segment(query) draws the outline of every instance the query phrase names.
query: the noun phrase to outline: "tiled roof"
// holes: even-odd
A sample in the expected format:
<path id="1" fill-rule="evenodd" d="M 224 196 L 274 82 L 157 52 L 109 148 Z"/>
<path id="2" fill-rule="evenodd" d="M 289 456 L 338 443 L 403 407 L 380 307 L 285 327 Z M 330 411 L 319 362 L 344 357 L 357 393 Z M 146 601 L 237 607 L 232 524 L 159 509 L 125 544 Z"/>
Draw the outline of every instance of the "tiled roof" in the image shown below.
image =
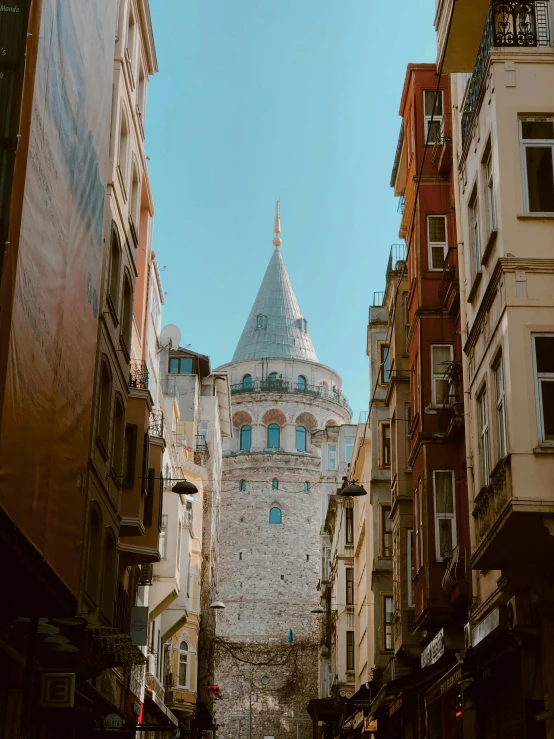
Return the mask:
<path id="1" fill-rule="evenodd" d="M 301 312 L 279 249 L 275 248 L 261 285 L 233 357 L 233 362 L 261 358 L 288 358 L 317 362 L 317 356 L 307 329 L 307 323 Z"/>

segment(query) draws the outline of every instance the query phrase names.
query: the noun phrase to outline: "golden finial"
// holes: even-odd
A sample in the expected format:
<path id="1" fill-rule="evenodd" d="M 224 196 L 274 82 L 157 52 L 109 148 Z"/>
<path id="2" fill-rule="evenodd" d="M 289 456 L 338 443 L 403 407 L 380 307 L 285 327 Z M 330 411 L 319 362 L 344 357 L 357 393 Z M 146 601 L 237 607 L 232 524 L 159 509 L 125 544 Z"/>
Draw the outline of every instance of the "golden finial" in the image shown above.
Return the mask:
<path id="1" fill-rule="evenodd" d="M 282 244 L 282 240 L 280 239 L 279 235 L 281 231 L 280 222 L 280 202 L 278 199 L 276 202 L 276 213 L 274 227 L 275 238 L 273 239 L 273 243 L 277 249 Z"/>

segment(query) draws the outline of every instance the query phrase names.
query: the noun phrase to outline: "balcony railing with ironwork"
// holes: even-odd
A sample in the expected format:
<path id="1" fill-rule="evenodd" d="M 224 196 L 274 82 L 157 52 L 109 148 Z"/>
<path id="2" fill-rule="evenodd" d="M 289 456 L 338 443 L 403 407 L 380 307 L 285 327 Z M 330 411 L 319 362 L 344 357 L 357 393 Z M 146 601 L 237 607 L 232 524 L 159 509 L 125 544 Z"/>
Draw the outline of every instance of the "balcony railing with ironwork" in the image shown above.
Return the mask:
<path id="1" fill-rule="evenodd" d="M 195 440 L 194 451 L 194 460 L 195 464 L 202 466 L 205 461 L 209 456 L 209 449 L 208 444 L 204 435 L 200 434 L 201 435 L 195 435 L 194 440 Z"/>
<path id="2" fill-rule="evenodd" d="M 307 395 L 326 399 L 339 404 L 345 408 L 351 413 L 351 409 L 346 398 L 341 392 L 337 391 L 329 390 L 322 386 L 303 383 L 299 383 L 282 379 L 259 378 L 253 379 L 231 385 L 231 394 L 241 394 L 265 392 L 287 393 Z"/>
<path id="3" fill-rule="evenodd" d="M 439 295 L 444 307 L 451 303 L 451 298 L 453 298 L 453 292 L 457 292 L 459 287 L 458 255 L 457 248 L 451 246 L 448 250 L 444 263 L 442 278 L 439 287 Z"/>
<path id="4" fill-rule="evenodd" d="M 373 295 L 373 299 L 372 306 L 375 307 L 379 307 L 383 305 L 385 292 L 383 291 L 381 292 L 374 292 Z"/>
<path id="5" fill-rule="evenodd" d="M 451 150 L 452 142 L 452 127 L 451 114 L 447 113 L 443 117 L 440 124 L 440 129 L 434 144 L 432 154 L 432 160 L 433 164 L 439 173 L 444 174 L 448 171 L 452 161 L 452 154 Z"/>
<path id="6" fill-rule="evenodd" d="M 466 551 L 464 546 L 456 546 L 452 552 L 452 557 L 450 558 L 443 578 L 442 585 L 443 590 L 447 593 L 451 593 L 457 585 L 465 581 L 467 576 L 466 573 Z"/>
<path id="7" fill-rule="evenodd" d="M 149 372 L 145 361 L 141 360 L 132 359 L 130 364 L 129 385 L 130 388 L 147 390 L 149 385 Z"/>
<path id="8" fill-rule="evenodd" d="M 387 276 L 393 271 L 401 271 L 405 269 L 405 265 L 407 254 L 407 248 L 406 244 L 392 244 L 391 246 L 387 268 Z"/>
<path id="9" fill-rule="evenodd" d="M 163 411 L 160 409 L 153 409 L 150 414 L 149 421 L 149 434 L 156 437 L 163 438 L 164 430 L 163 415 Z"/>
<path id="10" fill-rule="evenodd" d="M 485 78 L 490 50 L 496 47 L 505 48 L 548 47 L 550 43 L 548 8 L 548 0 L 492 0 L 469 86 L 461 120 L 462 148 L 465 153 L 471 135 L 472 127 L 482 99 Z"/>

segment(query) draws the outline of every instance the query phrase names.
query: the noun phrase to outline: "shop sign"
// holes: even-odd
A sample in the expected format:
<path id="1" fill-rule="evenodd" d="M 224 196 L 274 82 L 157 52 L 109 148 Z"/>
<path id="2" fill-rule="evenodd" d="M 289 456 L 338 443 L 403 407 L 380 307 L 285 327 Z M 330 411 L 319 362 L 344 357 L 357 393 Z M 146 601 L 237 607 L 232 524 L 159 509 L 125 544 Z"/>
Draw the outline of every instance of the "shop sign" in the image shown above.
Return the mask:
<path id="1" fill-rule="evenodd" d="M 472 634 L 472 646 L 474 647 L 481 642 L 494 631 L 501 627 L 500 609 L 498 606 L 493 610 L 475 626 L 473 627 Z"/>
<path id="2" fill-rule="evenodd" d="M 461 666 L 460 666 L 440 684 L 440 691 L 441 695 L 448 691 L 460 682 L 462 675 L 462 670 Z"/>
<path id="3" fill-rule="evenodd" d="M 389 708 L 389 717 L 391 716 L 399 710 L 402 706 L 402 698 L 399 698 L 391 704 Z"/>
<path id="4" fill-rule="evenodd" d="M 364 717 L 364 731 L 366 732 L 370 732 L 377 731 L 378 727 L 378 723 L 377 719 L 375 719 L 368 717 Z"/>
<path id="5" fill-rule="evenodd" d="M 75 673 L 42 673 L 41 680 L 40 707 L 45 708 L 72 708 L 74 704 L 75 678 Z"/>
<path id="6" fill-rule="evenodd" d="M 121 729 L 123 725 L 123 719 L 119 715 L 115 713 L 111 713 L 106 716 L 103 721 L 103 727 L 106 729 Z"/>
<path id="7" fill-rule="evenodd" d="M 435 663 L 444 655 L 445 647 L 444 629 L 442 629 L 427 646 L 423 651 L 421 655 L 421 667 L 424 668 Z"/>
<path id="8" fill-rule="evenodd" d="M 136 606 L 131 609 L 131 620 L 130 635 L 134 642 L 139 646 L 146 646 L 148 642 L 148 614 L 149 610 L 147 606 Z"/>

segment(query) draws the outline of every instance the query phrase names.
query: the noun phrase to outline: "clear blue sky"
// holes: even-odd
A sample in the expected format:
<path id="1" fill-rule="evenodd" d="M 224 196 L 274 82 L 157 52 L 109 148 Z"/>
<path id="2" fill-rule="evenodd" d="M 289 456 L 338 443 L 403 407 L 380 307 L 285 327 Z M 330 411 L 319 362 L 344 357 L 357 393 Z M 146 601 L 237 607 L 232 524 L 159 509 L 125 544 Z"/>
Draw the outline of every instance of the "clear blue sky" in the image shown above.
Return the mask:
<path id="1" fill-rule="evenodd" d="M 282 253 L 320 361 L 340 372 L 357 421 L 359 411 L 367 408 L 369 391 L 365 344 L 368 309 L 374 291 L 383 290 L 389 245 L 398 241 L 397 203 L 389 184 L 400 124 L 398 108 L 407 63 L 435 60 L 434 0 L 400 0 L 390 5 L 368 0 L 150 0 L 160 73 L 151 78 L 148 95 L 146 145 L 156 205 L 154 240 L 166 296 L 162 322 L 180 326 L 183 344 L 211 357 L 213 367 L 230 360 L 273 250 L 271 245 L 275 197 L 281 197 Z"/>

